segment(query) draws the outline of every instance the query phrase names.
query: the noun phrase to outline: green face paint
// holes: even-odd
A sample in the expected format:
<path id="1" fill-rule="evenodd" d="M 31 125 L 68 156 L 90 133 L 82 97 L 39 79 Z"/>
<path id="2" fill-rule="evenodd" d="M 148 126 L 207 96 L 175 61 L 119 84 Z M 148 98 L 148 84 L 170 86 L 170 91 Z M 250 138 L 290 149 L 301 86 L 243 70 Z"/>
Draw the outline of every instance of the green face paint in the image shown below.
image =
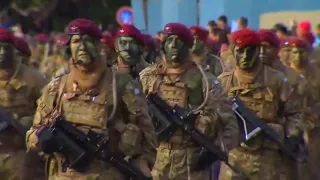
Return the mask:
<path id="1" fill-rule="evenodd" d="M 259 53 L 259 47 L 246 46 L 241 48 L 237 47 L 234 48 L 234 54 L 238 67 L 244 70 L 248 70 L 252 69 L 257 61 Z"/>
<path id="2" fill-rule="evenodd" d="M 309 54 L 308 53 L 305 49 L 293 47 L 290 52 L 289 54 L 289 58 L 293 64 L 295 66 L 299 68 L 304 67 L 308 62 L 308 58 Z"/>
<path id="3" fill-rule="evenodd" d="M 199 56 L 204 54 L 205 52 L 206 47 L 205 42 L 204 42 L 196 37 L 194 37 L 194 44 L 191 50 L 192 53 L 196 55 L 200 55 Z"/>
<path id="4" fill-rule="evenodd" d="M 72 57 L 77 64 L 89 64 L 93 61 L 98 58 L 100 52 L 96 41 L 91 37 L 87 35 L 73 35 L 71 39 L 70 46 Z"/>
<path id="5" fill-rule="evenodd" d="M 8 43 L 6 43 L 0 42 L 0 68 L 8 68 L 13 67 L 15 56 L 15 48 L 12 44 Z"/>
<path id="6" fill-rule="evenodd" d="M 179 37 L 175 35 L 170 35 L 165 39 L 164 48 L 165 54 L 167 61 L 167 63 L 177 63 L 181 62 L 185 59 L 189 52 L 189 49 L 187 45 L 183 43 Z"/>
<path id="7" fill-rule="evenodd" d="M 119 37 L 116 42 L 117 51 L 120 57 L 127 63 L 131 65 L 135 64 L 139 62 L 141 57 L 141 48 L 138 43 L 134 38 L 130 37 Z"/>

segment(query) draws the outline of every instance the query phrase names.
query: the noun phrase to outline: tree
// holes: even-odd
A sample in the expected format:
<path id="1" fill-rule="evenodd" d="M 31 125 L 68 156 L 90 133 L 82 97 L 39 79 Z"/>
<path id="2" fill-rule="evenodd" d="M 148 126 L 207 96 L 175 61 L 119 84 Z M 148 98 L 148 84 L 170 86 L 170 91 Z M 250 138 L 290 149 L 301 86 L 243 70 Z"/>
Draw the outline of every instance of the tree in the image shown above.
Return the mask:
<path id="1" fill-rule="evenodd" d="M 116 25 L 116 11 L 122 6 L 130 6 L 130 0 L 10 0 L 0 0 L 0 9 L 2 4 L 11 5 L 11 8 L 15 10 L 19 15 L 24 16 L 30 16 L 33 20 L 36 25 L 40 25 L 46 27 L 51 27 L 47 30 L 63 31 L 69 21 L 78 17 L 87 18 L 92 20 L 99 24 L 103 25 L 105 28 L 108 24 L 112 24 Z"/>

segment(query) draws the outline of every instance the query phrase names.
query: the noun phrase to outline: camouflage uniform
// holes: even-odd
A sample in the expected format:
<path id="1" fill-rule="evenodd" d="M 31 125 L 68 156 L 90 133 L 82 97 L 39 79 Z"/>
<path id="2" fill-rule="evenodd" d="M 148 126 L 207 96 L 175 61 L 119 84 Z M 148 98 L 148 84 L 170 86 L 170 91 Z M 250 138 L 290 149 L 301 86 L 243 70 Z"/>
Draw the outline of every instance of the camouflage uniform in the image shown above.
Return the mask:
<path id="1" fill-rule="evenodd" d="M 197 63 L 201 64 L 203 68 L 204 69 L 208 72 L 212 73 L 216 77 L 220 75 L 223 71 L 222 65 L 219 58 L 216 56 L 210 53 L 209 49 L 208 51 L 208 46 L 210 46 L 208 40 L 208 31 L 205 29 L 199 26 L 191 26 L 190 29 L 194 37 L 195 41 L 194 46 L 192 49 L 193 55 L 194 55 L 193 60 Z"/>
<path id="2" fill-rule="evenodd" d="M 23 125 L 27 127 L 30 127 L 32 123 L 32 118 L 36 109 L 36 101 L 41 95 L 41 89 L 47 84 L 47 80 L 37 72 L 24 65 L 14 60 L 14 71 L 10 77 L 7 76 L 9 69 L 0 69 L 0 105 L 13 114 L 16 119 Z M 27 178 L 35 179 L 40 176 L 44 177 L 44 167 L 36 167 L 40 165 L 40 158 L 34 154 L 28 154 L 25 152 L 24 139 L 12 128 L 7 128 L 0 133 L 0 180 L 25 179 L 29 179 Z M 21 47 L 10 32 L 0 27 L 0 42 L 14 45 L 16 47 Z M 34 158 L 32 162 L 28 161 L 31 155 Z M 26 49 L 21 48 L 21 52 L 25 53 Z M 43 174 L 32 174 L 41 172 L 41 169 Z M 30 164 L 35 163 L 37 164 Z"/>
<path id="3" fill-rule="evenodd" d="M 234 68 L 236 67 L 236 62 L 232 52 L 231 49 L 227 49 L 229 50 L 222 51 L 220 54 L 220 55 L 222 62 L 223 71 L 225 72 L 230 71 Z"/>
<path id="4" fill-rule="evenodd" d="M 38 34 L 36 37 L 37 43 L 35 48 L 33 48 L 32 53 L 32 55 L 30 61 L 30 65 L 38 70 L 42 71 L 41 70 L 41 68 L 48 57 L 49 53 L 49 47 L 48 38 L 49 38 L 47 34 Z"/>
<path id="5" fill-rule="evenodd" d="M 145 175 L 151 176 L 150 172 L 154 162 L 155 154 L 156 139 L 153 127 L 148 114 L 148 109 L 141 90 L 128 74 L 113 74 L 112 69 L 105 66 L 103 61 L 98 59 L 91 62 L 96 75 L 92 76 L 82 73 L 78 65 L 73 65 L 70 73 L 54 80 L 45 88 L 42 96 L 38 101 L 38 108 L 34 119 L 32 128 L 28 131 L 26 141 L 29 150 L 36 150 L 38 146 L 38 140 L 36 132 L 42 126 L 52 123 L 52 119 L 55 113 L 62 114 L 67 121 L 73 124 L 80 130 L 84 132 L 91 130 L 97 133 L 108 135 L 110 139 L 110 144 L 108 147 L 110 151 L 132 157 L 135 164 Z M 103 180 L 107 179 L 114 180 L 120 180 L 125 179 L 119 171 L 112 167 L 107 163 L 97 160 L 93 161 L 85 172 L 80 173 L 63 165 L 65 159 L 60 153 L 55 153 L 48 162 L 49 166 L 49 180 L 69 180 L 73 179 L 84 180 Z M 88 35 L 96 39 L 100 39 L 101 33 L 98 27 L 91 21 L 84 19 L 76 19 L 69 24 L 69 34 L 79 38 L 79 34 L 84 35 Z M 88 89 L 84 92 L 79 89 Z M 69 47 L 75 47 L 71 43 Z M 116 83 L 116 87 L 112 86 Z"/>
<path id="6" fill-rule="evenodd" d="M 297 57 L 295 53 L 292 49 L 299 49 L 299 55 L 301 63 L 300 67 L 295 64 L 292 57 L 291 61 L 291 67 L 302 77 L 306 80 L 306 84 L 302 89 L 304 92 L 304 97 L 302 103 L 304 107 L 304 128 L 307 134 L 307 138 L 309 154 L 309 160 L 312 172 L 312 179 L 320 179 L 320 168 L 319 170 L 320 162 L 319 150 L 320 144 L 319 133 L 320 127 L 319 120 L 319 116 L 320 88 L 320 81 L 318 72 L 320 68 L 315 64 L 310 62 L 310 46 L 302 39 L 295 37 L 291 37 L 284 43 L 288 46 L 286 48 L 290 50 L 289 53 L 293 57 Z"/>
<path id="7" fill-rule="evenodd" d="M 61 76 L 69 73 L 70 71 L 70 67 L 69 62 L 65 62 L 55 73 L 52 77 L 52 80 L 57 78 Z"/>
<path id="8" fill-rule="evenodd" d="M 237 96 L 243 102 L 246 107 L 256 114 L 259 119 L 263 120 L 272 128 L 281 135 L 291 137 L 299 135 L 302 116 L 300 109 L 299 103 L 293 99 L 289 98 L 292 91 L 287 79 L 282 73 L 262 64 L 260 60 L 257 59 L 252 71 L 247 71 L 240 69 L 239 64 L 235 69 L 230 72 L 223 73 L 219 78 L 221 81 L 230 98 Z M 249 146 L 243 145 L 231 151 L 229 155 L 229 162 L 237 166 L 242 169 L 242 173 L 252 180 L 274 180 L 291 179 L 290 174 L 284 173 L 288 168 L 285 157 L 279 153 L 279 147 L 275 142 L 271 141 L 262 135 L 258 135 Z M 248 30 L 241 30 L 232 34 L 232 40 L 236 47 L 243 48 L 249 46 L 256 47 L 259 51 L 260 41 L 258 36 L 254 31 Z M 246 179 L 233 172 L 223 164 L 219 180 Z M 284 118 L 280 117 L 279 112 Z M 285 127 L 287 131 L 285 135 Z M 279 109 L 283 107 L 282 111 Z M 257 58 L 256 56 L 251 58 Z"/>
<path id="9" fill-rule="evenodd" d="M 197 120 L 196 124 L 196 128 L 206 135 L 212 138 L 217 136 L 222 137 L 226 146 L 231 149 L 237 145 L 238 133 L 238 127 L 229 102 L 220 85 L 218 80 L 212 74 L 208 73 L 202 74 L 196 65 L 193 64 L 189 54 L 188 56 L 177 68 L 166 68 L 166 64 L 160 63 L 152 65 L 144 70 L 140 74 L 140 79 L 144 93 L 156 93 L 170 105 L 178 105 L 185 108 L 190 108 L 194 109 L 205 101 L 207 102 L 201 110 L 201 114 Z M 205 169 L 201 171 L 193 171 L 190 169 L 191 159 L 195 158 L 198 154 L 200 147 L 186 135 L 181 130 L 177 130 L 168 142 L 160 142 L 157 152 L 157 156 L 155 165 L 152 171 L 153 179 L 158 180 L 174 179 L 183 180 L 189 179 L 198 180 L 210 180 L 210 169 Z M 184 25 L 176 23 L 169 23 L 165 28 L 165 32 L 169 35 L 176 35 L 185 43 L 190 47 L 192 46 L 192 38 L 191 34 L 188 36 L 189 31 Z M 206 101 L 205 99 L 204 87 L 209 89 L 210 94 Z M 208 87 L 204 83 L 208 81 Z M 203 79 L 207 76 L 207 80 Z"/>
<path id="10" fill-rule="evenodd" d="M 133 78 L 137 78 L 137 77 L 141 71 L 149 65 L 141 56 L 142 54 L 141 48 L 145 45 L 145 40 L 143 35 L 135 26 L 131 25 L 124 25 L 117 31 L 116 40 L 116 47 L 115 47 L 118 54 L 117 61 L 117 65 L 114 67 L 116 68 L 118 72 L 127 73 L 129 73 Z M 127 46 L 129 47 L 122 47 L 125 49 L 121 50 L 120 49 L 121 44 L 118 42 L 121 37 L 128 38 L 132 38 L 136 41 L 135 42 L 134 44 L 139 46 L 139 48 L 134 48 L 130 45 Z M 123 52 L 127 52 L 127 53 L 130 57 L 131 61 L 130 62 L 125 59 L 121 54 Z M 135 57 L 134 57 L 130 54 L 133 52 L 135 53 Z M 131 53 L 128 52 L 131 51 Z"/>

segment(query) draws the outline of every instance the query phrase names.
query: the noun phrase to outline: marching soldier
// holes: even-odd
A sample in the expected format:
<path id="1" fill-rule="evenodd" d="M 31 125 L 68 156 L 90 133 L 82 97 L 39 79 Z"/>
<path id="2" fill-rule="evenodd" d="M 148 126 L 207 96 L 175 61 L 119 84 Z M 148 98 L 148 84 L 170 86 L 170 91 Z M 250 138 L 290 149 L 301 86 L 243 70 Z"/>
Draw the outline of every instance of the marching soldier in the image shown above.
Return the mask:
<path id="1" fill-rule="evenodd" d="M 20 51 L 24 54 L 28 54 L 29 50 L 18 41 L 9 30 L 0 27 L 0 97 L 0 104 L 4 109 L 13 114 L 13 117 L 23 125 L 28 128 L 32 126 L 32 119 L 36 109 L 36 101 L 41 95 L 41 89 L 49 82 L 41 74 L 21 63 L 16 57 L 16 50 Z M 13 127 L 9 127 L 0 131 L 0 176 L 2 180 L 23 179 L 36 179 L 37 177 L 32 175 L 32 177 L 24 177 L 28 174 L 40 167 L 35 167 L 34 164 L 29 164 L 25 162 L 30 155 L 25 152 L 24 139 Z M 26 167 L 29 168 L 30 171 L 26 171 Z"/>
<path id="2" fill-rule="evenodd" d="M 194 44 L 191 50 L 193 55 L 194 55 L 193 59 L 194 59 L 196 63 L 200 63 L 203 67 L 203 68 L 217 77 L 218 76 L 223 72 L 222 66 L 220 60 L 215 55 L 211 54 L 209 50 L 208 49 L 210 45 L 208 43 L 208 36 L 209 32 L 205 29 L 199 26 L 191 26 L 190 29 L 193 35 L 194 39 Z"/>
<path id="3" fill-rule="evenodd" d="M 240 30 L 232 34 L 232 41 L 234 45 L 233 53 L 235 57 L 237 65 L 235 69 L 229 72 L 223 73 L 219 78 L 230 98 L 238 97 L 248 109 L 255 113 L 258 118 L 264 121 L 280 135 L 293 144 L 298 144 L 298 138 L 300 134 L 300 129 L 302 118 L 301 106 L 294 99 L 290 99 L 292 89 L 287 79 L 282 73 L 264 65 L 259 58 L 259 54 L 261 49 L 261 42 L 258 34 L 252 30 L 247 29 Z M 286 164 L 284 163 L 285 157 L 279 153 L 279 146 L 274 142 L 266 137 L 262 133 L 253 139 L 253 142 L 248 145 L 241 143 L 241 146 L 231 151 L 229 155 L 229 162 L 242 169 L 242 173 L 246 175 L 251 180 L 270 180 L 291 179 L 283 173 Z M 220 175 L 220 180 L 246 179 L 236 173 L 231 171 L 223 164 Z"/>
<path id="4" fill-rule="evenodd" d="M 117 71 L 122 72 L 129 73 L 134 79 L 138 77 L 139 73 L 146 67 L 148 66 L 148 64 L 144 59 L 143 61 L 142 56 L 143 48 L 145 44 L 145 40 L 143 35 L 135 26 L 131 25 L 123 25 L 123 26 L 119 28 L 116 35 L 115 46 L 116 51 L 118 55 L 117 60 Z"/>
<path id="5" fill-rule="evenodd" d="M 145 176 L 151 176 L 150 172 L 154 162 L 155 155 L 156 139 L 152 123 L 148 114 L 148 108 L 143 96 L 142 92 L 132 79 L 128 74 L 115 74 L 110 67 L 106 66 L 104 60 L 100 57 L 101 47 L 100 40 L 103 35 L 96 24 L 89 20 L 83 19 L 77 19 L 70 22 L 68 29 L 68 33 L 70 37 L 68 45 L 70 52 L 72 64 L 70 73 L 62 76 L 54 80 L 45 88 L 42 96 L 38 101 L 38 108 L 34 119 L 32 128 L 27 132 L 26 144 L 29 151 L 40 150 L 39 140 L 38 136 L 47 125 L 51 125 L 60 116 L 64 117 L 65 121 L 71 123 L 78 129 L 84 132 L 93 131 L 110 139 L 107 151 L 111 151 L 124 157 L 131 157 L 134 166 L 141 170 Z M 81 180 L 88 180 L 92 179 L 101 180 L 120 180 L 124 179 L 126 174 L 121 174 L 120 171 L 106 162 L 95 159 L 83 173 L 67 167 L 66 157 L 59 153 L 54 153 L 47 164 L 49 164 L 48 171 L 49 180 L 61 179 L 68 180 L 76 179 Z"/>
<path id="6" fill-rule="evenodd" d="M 196 121 L 196 128 L 204 134 L 212 138 L 222 137 L 222 142 L 217 140 L 217 144 L 224 143 L 228 149 L 236 148 L 238 141 L 238 127 L 235 118 L 231 109 L 231 105 L 223 91 L 216 77 L 209 73 L 204 71 L 201 66 L 195 64 L 189 51 L 192 47 L 194 43 L 192 35 L 187 27 L 182 24 L 176 23 L 168 23 L 164 29 L 164 33 L 168 35 L 163 42 L 164 60 L 148 67 L 140 73 L 140 79 L 143 89 L 146 94 L 155 93 L 164 100 L 171 106 L 177 105 L 183 108 L 189 108 L 201 112 Z M 211 172 L 209 167 L 197 171 L 193 170 L 192 165 L 199 157 L 199 152 L 201 148 L 187 135 L 181 130 L 177 130 L 168 141 L 160 142 L 157 152 L 157 156 L 155 165 L 152 171 L 153 180 L 181 179 L 204 180 L 209 180 Z"/>

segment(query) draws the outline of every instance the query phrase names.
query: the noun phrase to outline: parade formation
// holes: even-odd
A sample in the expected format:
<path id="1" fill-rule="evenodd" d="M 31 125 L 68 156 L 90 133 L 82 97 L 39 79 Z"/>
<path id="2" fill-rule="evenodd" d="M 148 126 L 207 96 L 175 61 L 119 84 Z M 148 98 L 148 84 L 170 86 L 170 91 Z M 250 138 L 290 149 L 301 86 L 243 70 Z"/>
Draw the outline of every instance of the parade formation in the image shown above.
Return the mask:
<path id="1" fill-rule="evenodd" d="M 304 21 L 299 23 L 295 33 L 284 34 L 281 26 L 269 29 L 252 30 L 246 27 L 247 20 L 242 17 L 239 30 L 231 33 L 223 18 L 218 19 L 218 24 L 209 21 L 207 29 L 196 25 L 189 27 L 179 23 L 168 23 L 156 38 L 142 32 L 133 25 L 126 24 L 121 26 L 114 32 L 103 31 L 92 20 L 79 18 L 69 22 L 65 33 L 48 34 L 42 33 L 35 36 L 18 37 L 12 29 L 0 27 L 0 180 L 181 180 L 320 180 L 320 102 L 320 57 L 317 53 L 318 49 L 313 47 L 314 38 L 310 30 L 310 23 Z"/>

